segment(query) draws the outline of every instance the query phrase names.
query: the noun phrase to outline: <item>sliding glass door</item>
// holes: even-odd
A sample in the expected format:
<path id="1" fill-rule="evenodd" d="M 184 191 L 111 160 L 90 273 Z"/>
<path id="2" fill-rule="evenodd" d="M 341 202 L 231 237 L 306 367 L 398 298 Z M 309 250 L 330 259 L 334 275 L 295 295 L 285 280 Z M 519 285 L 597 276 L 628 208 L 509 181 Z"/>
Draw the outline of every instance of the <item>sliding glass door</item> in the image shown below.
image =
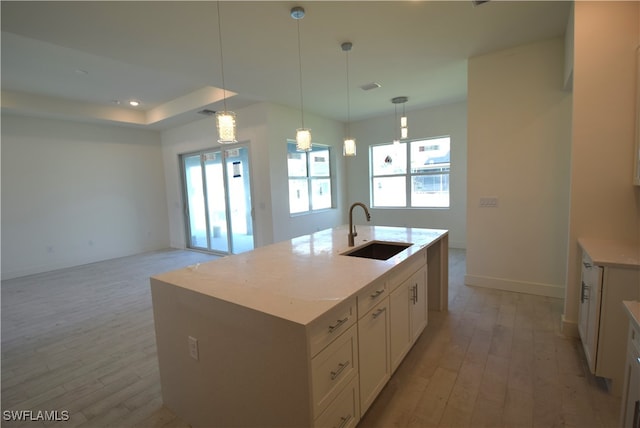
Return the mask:
<path id="1" fill-rule="evenodd" d="M 232 148 L 202 151 L 181 156 L 182 164 L 186 215 L 187 247 L 225 254 L 237 254 L 254 248 L 250 178 L 249 173 L 249 146 L 236 146 Z"/>

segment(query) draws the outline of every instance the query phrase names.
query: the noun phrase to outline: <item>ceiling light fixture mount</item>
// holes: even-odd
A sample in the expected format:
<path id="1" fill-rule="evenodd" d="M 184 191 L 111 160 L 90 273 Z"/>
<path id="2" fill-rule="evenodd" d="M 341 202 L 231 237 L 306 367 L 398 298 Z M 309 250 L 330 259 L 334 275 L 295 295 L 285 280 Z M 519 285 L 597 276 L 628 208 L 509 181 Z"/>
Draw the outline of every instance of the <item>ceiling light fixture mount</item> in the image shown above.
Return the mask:
<path id="1" fill-rule="evenodd" d="M 220 3 L 218 0 L 217 5 L 217 12 L 218 30 L 220 55 L 221 75 L 223 95 L 223 111 L 219 111 L 215 113 L 216 125 L 218 132 L 218 142 L 222 144 L 230 144 L 237 143 L 236 130 L 236 116 L 234 112 L 227 110 L 226 101 L 226 92 L 224 71 L 223 54 L 222 33 L 221 24 Z"/>
<path id="2" fill-rule="evenodd" d="M 351 157 L 356 156 L 356 142 L 354 138 L 350 136 L 350 95 L 349 88 L 350 90 L 349 79 L 349 52 L 351 51 L 353 44 L 350 42 L 345 42 L 341 44 L 341 48 L 346 54 L 346 80 L 347 88 L 346 86 L 347 96 L 347 114 L 346 133 L 345 138 L 343 144 L 343 156 Z"/>
<path id="3" fill-rule="evenodd" d="M 397 106 L 397 104 L 402 104 L 402 115 L 400 121 L 400 139 L 404 139 L 408 138 L 408 130 L 407 117 L 405 113 L 405 104 L 408 100 L 408 97 L 404 96 L 400 96 L 392 99 L 391 101 Z M 397 112 L 397 107 L 396 110 Z"/>
<path id="4" fill-rule="evenodd" d="M 301 128 L 296 129 L 296 147 L 298 151 L 311 151 L 312 146 L 310 129 L 304 127 L 304 113 L 302 73 L 301 41 L 300 36 L 300 21 L 305 15 L 305 9 L 299 6 L 295 6 L 290 11 L 290 16 L 296 21 L 297 25 L 298 55 L 299 61 L 299 72 L 300 94 L 301 118 Z"/>

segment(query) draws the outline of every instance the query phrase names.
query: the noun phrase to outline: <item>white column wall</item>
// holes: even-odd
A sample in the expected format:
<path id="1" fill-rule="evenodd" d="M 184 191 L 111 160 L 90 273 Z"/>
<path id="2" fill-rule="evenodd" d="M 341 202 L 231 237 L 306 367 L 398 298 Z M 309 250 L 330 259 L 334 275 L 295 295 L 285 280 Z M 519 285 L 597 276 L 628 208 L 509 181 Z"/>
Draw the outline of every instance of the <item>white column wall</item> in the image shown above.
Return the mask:
<path id="1" fill-rule="evenodd" d="M 558 297 L 563 297 L 566 272 L 567 250 L 571 115 L 571 94 L 564 91 L 564 39 L 556 38 L 471 58 L 468 65 L 468 106 L 467 273 L 465 280 L 466 284 Z M 493 197 L 499 199 L 497 208 L 480 208 L 480 198 Z"/>

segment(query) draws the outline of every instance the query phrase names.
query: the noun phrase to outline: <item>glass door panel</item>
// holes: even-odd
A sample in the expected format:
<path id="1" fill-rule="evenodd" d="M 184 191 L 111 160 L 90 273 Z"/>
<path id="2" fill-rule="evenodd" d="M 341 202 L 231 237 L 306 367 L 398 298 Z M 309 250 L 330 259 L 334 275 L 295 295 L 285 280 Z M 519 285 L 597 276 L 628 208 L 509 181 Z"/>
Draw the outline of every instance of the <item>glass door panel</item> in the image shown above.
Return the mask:
<path id="1" fill-rule="evenodd" d="M 203 154 L 205 169 L 207 202 L 209 227 L 210 245 L 209 249 L 222 252 L 228 253 L 229 251 L 227 228 L 226 191 L 225 187 L 222 157 L 222 152 L 216 151 Z"/>
<path id="2" fill-rule="evenodd" d="M 250 250 L 254 248 L 253 225 L 250 181 L 249 172 L 249 155 L 247 147 L 240 147 L 236 148 L 225 150 L 229 211 L 229 220 L 231 235 L 231 243 L 232 253 L 236 254 Z"/>
<path id="3" fill-rule="evenodd" d="M 187 242 L 188 247 L 229 254 L 235 254 L 253 249 L 254 243 L 251 192 L 249 170 L 249 147 L 236 147 L 230 149 L 211 151 L 204 151 L 196 154 L 182 155 L 184 184 L 186 204 Z"/>
<path id="4" fill-rule="evenodd" d="M 188 216 L 188 238 L 190 247 L 204 249 L 208 249 L 207 234 L 207 228 L 205 212 L 205 202 L 202 177 L 203 171 L 201 165 L 201 159 L 200 155 L 192 155 L 183 158 L 184 166 L 184 176 Z"/>

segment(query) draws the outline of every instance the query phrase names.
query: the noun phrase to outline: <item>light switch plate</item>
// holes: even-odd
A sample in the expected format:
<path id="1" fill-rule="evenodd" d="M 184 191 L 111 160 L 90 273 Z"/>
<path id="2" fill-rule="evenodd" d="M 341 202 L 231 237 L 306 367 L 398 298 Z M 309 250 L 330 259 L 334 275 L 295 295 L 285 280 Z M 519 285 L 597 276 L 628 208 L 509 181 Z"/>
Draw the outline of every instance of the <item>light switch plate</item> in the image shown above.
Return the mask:
<path id="1" fill-rule="evenodd" d="M 498 207 L 498 198 L 496 197 L 481 197 L 480 200 L 479 206 L 482 208 L 494 208 Z"/>

